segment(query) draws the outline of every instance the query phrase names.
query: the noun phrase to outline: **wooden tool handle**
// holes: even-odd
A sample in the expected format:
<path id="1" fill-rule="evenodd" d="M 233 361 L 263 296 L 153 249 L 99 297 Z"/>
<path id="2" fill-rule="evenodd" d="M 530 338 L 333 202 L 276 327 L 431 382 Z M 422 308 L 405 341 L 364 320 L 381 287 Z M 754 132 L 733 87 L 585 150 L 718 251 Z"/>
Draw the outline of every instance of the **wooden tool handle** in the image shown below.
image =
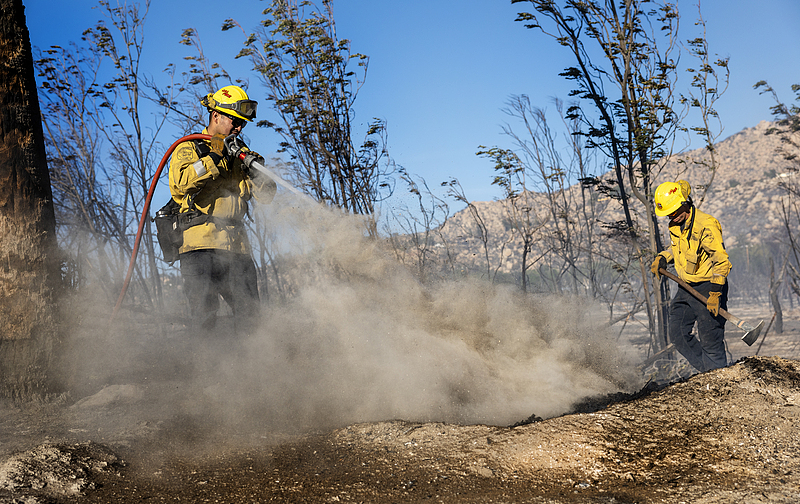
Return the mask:
<path id="1" fill-rule="evenodd" d="M 703 295 L 687 283 L 675 275 L 662 268 L 658 268 L 660 273 L 676 282 L 698 299 L 704 303 L 707 303 L 708 299 Z M 725 318 L 736 325 L 736 326 L 741 328 L 743 325 L 743 321 L 728 312 L 724 309 L 720 307 L 719 313 Z"/>

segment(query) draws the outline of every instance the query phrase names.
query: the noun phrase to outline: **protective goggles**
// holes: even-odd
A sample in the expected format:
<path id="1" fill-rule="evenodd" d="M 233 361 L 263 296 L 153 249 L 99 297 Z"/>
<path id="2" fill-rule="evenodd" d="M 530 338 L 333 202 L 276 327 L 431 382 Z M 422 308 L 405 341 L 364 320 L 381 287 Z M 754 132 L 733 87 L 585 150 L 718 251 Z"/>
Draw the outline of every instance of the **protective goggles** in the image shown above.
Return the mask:
<path id="1" fill-rule="evenodd" d="M 243 117 L 251 120 L 256 117 L 257 103 L 259 102 L 252 100 L 242 100 L 229 104 L 217 102 L 216 104 L 219 108 L 232 110 Z"/>

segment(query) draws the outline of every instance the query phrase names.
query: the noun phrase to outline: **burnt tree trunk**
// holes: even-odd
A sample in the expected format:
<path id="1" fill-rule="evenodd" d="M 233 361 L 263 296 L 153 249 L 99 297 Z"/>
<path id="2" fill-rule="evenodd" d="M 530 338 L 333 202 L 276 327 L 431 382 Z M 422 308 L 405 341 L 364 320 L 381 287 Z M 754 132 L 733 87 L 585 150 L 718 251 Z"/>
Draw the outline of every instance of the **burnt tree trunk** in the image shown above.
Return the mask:
<path id="1" fill-rule="evenodd" d="M 57 338 L 54 300 L 60 278 L 55 231 L 55 219 L 31 49 L 22 0 L 0 0 L 0 235 L 3 239 L 0 243 L 0 395 L 22 399 L 47 392 L 47 373 Z"/>
<path id="2" fill-rule="evenodd" d="M 771 256 L 769 260 L 770 268 L 770 285 L 769 294 L 771 303 L 775 314 L 774 321 L 774 329 L 776 334 L 783 334 L 783 325 L 782 308 L 780 304 L 778 293 L 783 277 L 783 271 L 776 279 L 774 261 Z"/>

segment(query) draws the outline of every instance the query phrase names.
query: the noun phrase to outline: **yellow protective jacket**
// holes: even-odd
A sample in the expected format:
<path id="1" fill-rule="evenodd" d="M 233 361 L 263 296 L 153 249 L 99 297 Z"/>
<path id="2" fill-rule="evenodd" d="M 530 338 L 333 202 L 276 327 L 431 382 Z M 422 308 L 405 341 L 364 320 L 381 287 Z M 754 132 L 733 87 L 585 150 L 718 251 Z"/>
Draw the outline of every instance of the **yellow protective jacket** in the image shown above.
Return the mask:
<path id="1" fill-rule="evenodd" d="M 683 280 L 690 283 L 696 283 L 708 281 L 720 285 L 724 285 L 732 266 L 724 246 L 722 235 L 721 226 L 717 219 L 692 207 L 691 215 L 683 229 L 680 224 L 669 226 L 671 245 L 670 249 L 660 253 L 669 262 L 674 262 L 677 274 Z"/>
<path id="2" fill-rule="evenodd" d="M 183 234 L 183 245 L 179 248 L 179 253 L 203 249 L 217 249 L 246 254 L 250 254 L 250 248 L 243 222 L 248 210 L 248 203 L 254 195 L 255 190 L 259 191 L 259 199 L 267 203 L 272 200 L 277 188 L 276 184 L 266 177 L 258 177 L 259 187 L 255 186 L 253 180 L 242 171 L 242 162 L 238 159 L 230 160 L 224 159 L 215 162 L 211 155 L 201 155 L 194 141 L 187 141 L 178 145 L 170 160 L 169 176 L 170 190 L 173 200 L 181 205 L 180 212 L 185 213 L 190 210 L 190 196 L 194 196 L 193 202 L 194 208 L 211 217 L 206 222 L 187 228 Z M 202 133 L 209 134 L 205 128 Z"/>

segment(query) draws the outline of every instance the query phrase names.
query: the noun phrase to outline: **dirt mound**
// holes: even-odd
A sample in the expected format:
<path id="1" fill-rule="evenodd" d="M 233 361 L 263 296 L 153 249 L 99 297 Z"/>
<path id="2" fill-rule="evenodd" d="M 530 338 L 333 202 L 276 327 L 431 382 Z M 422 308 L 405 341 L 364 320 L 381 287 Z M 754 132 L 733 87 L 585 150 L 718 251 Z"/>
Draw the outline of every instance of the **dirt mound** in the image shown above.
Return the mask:
<path id="1" fill-rule="evenodd" d="M 0 503 L 30 503 L 45 502 L 62 497 L 76 497 L 96 487 L 93 481 L 100 473 L 115 472 L 125 464 L 106 447 L 90 442 L 71 445 L 59 444 L 44 444 L 23 453 L 15 454 L 0 464 Z"/>
<path id="2" fill-rule="evenodd" d="M 680 502 L 797 502 L 800 479 L 800 426 L 800 378 L 798 362 L 775 358 L 747 358 L 731 367 L 697 376 L 632 401 L 614 404 L 596 413 L 570 415 L 512 428 L 393 422 L 357 425 L 281 448 L 273 462 L 277 483 L 271 484 L 276 494 L 289 500 L 300 492 L 312 500 L 352 502 L 434 501 L 455 502 L 521 501 L 530 502 Z"/>
<path id="3" fill-rule="evenodd" d="M 177 422 L 164 422 L 160 431 L 118 446 L 128 462 L 124 467 L 119 456 L 98 444 L 45 444 L 5 460 L 0 467 L 0 503 L 73 502 L 78 494 L 81 502 L 335 502 L 486 502 L 615 503 L 682 502 L 705 503 L 752 502 L 798 502 L 800 492 L 800 362 L 779 358 L 748 357 L 729 367 L 693 377 L 658 390 L 648 389 L 598 410 L 542 420 L 535 415 L 513 427 L 396 421 L 355 424 L 323 434 L 269 440 L 215 450 L 166 450 L 172 440 L 186 436 Z M 591 411 L 585 402 L 575 407 Z"/>
<path id="4" fill-rule="evenodd" d="M 67 446 L 46 445 L 7 460 L 0 471 L 0 502 L 27 502 L 2 500 L 12 489 L 18 495 L 56 497 L 55 502 L 82 491 L 81 502 L 275 501 L 284 502 L 535 502 L 620 503 L 677 502 L 710 503 L 747 502 L 798 502 L 800 494 L 800 361 L 749 356 L 730 367 L 703 374 L 658 390 L 649 389 L 596 411 L 542 420 L 534 416 L 515 427 L 393 421 L 350 425 L 327 433 L 260 444 L 193 453 L 161 451 L 154 457 L 151 450 L 183 435 L 175 424 L 165 423 L 158 437 L 121 447 L 129 464 L 122 468 L 118 458 L 95 444 Z"/>

